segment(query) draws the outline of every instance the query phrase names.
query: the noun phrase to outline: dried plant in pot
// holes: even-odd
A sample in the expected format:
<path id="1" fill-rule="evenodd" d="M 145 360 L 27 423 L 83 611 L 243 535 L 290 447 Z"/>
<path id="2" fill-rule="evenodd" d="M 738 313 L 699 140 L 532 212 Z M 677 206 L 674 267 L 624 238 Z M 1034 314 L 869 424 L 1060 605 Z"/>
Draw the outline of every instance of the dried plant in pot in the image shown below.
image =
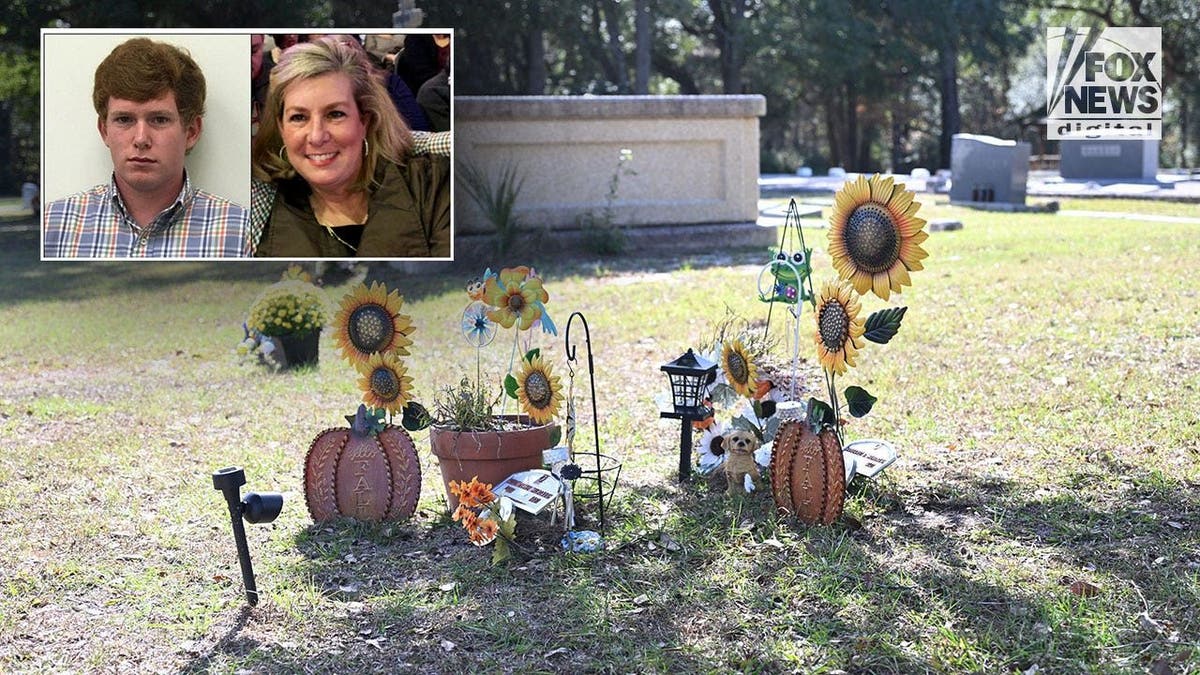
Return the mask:
<path id="1" fill-rule="evenodd" d="M 442 388 L 434 402 L 430 438 L 433 454 L 438 458 L 449 507 L 454 512 L 460 501 L 451 489 L 451 483 L 465 483 L 477 477 L 481 483 L 498 484 L 514 472 L 542 467 L 542 452 L 556 444 L 562 433 L 553 420 L 562 399 L 561 384 L 535 348 L 526 353 L 519 372 L 506 375 L 503 393 L 492 395 L 485 390 L 480 365 L 480 351 L 492 342 L 501 328 L 514 328 L 514 355 L 522 335 L 536 325 L 552 335 L 558 332 L 545 309 L 549 296 L 533 268 L 521 266 L 493 272 L 489 271 L 466 285 L 470 301 L 462 314 L 462 331 L 464 338 L 476 351 L 476 379 L 462 378 L 458 384 Z M 522 414 L 495 413 L 505 394 L 519 401 Z"/>
<path id="2" fill-rule="evenodd" d="M 438 459 L 450 511 L 458 508 L 459 498 L 451 489 L 451 482 L 469 482 L 473 477 L 484 483 L 497 484 L 515 472 L 542 467 L 542 451 L 553 446 L 558 429 L 555 424 L 538 424 L 526 415 L 498 415 L 493 412 L 499 398 L 492 400 L 468 379 L 464 378 L 458 385 L 444 389 L 434 403 L 434 423 L 429 429 L 432 452 Z"/>

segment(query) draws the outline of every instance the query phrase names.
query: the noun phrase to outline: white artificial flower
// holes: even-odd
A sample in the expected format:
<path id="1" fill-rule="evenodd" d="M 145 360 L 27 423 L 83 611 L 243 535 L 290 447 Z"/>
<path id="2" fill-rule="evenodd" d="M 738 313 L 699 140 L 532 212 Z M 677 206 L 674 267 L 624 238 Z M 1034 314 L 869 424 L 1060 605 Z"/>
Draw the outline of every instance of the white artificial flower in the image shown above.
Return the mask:
<path id="1" fill-rule="evenodd" d="M 726 458 L 723 450 L 713 453 L 713 444 L 718 438 L 722 438 L 727 428 L 716 420 L 702 433 L 699 442 L 699 450 L 697 458 L 699 465 L 699 472 L 703 475 L 707 475 L 722 465 Z"/>

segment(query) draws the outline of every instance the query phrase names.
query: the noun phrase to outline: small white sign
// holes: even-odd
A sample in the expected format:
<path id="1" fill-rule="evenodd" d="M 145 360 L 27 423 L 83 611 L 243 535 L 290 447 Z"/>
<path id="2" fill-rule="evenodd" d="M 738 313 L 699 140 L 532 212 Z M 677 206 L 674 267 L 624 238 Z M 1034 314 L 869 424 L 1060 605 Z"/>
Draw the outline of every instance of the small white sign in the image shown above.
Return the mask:
<path id="1" fill-rule="evenodd" d="M 508 497 L 519 508 L 531 514 L 538 514 L 554 503 L 562 491 L 562 484 L 551 472 L 543 469 L 534 469 L 515 473 L 507 478 L 492 490 L 497 498 Z"/>
<path id="2" fill-rule="evenodd" d="M 847 465 L 853 464 L 856 474 L 872 479 L 897 460 L 897 453 L 894 447 L 886 441 L 873 439 L 855 441 L 846 445 L 843 450 L 843 457 Z"/>

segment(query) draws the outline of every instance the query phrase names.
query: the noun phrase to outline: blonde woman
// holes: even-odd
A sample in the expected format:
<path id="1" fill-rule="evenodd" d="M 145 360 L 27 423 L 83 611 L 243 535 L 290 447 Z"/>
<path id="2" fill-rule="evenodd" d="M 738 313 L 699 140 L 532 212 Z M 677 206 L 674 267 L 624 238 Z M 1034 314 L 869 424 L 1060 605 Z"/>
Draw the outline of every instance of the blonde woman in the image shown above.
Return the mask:
<path id="1" fill-rule="evenodd" d="M 449 162 L 445 156 L 413 156 L 411 132 L 397 112 L 364 52 L 341 43 L 335 36 L 288 48 L 271 72 L 270 85 L 259 132 L 254 141 L 251 159 L 255 184 L 252 193 L 251 230 L 257 242 L 257 257 L 370 257 L 374 258 L 449 257 L 451 240 Z"/>

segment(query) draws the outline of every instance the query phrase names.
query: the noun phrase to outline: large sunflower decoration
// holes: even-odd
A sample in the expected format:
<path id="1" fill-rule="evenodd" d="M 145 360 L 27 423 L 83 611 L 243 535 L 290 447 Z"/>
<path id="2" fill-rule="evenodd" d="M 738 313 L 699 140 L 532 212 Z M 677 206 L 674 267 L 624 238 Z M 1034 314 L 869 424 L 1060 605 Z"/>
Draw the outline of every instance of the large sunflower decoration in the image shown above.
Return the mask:
<path id="1" fill-rule="evenodd" d="M 915 215 L 921 206 L 905 186 L 877 174 L 869 179 L 860 175 L 856 180 L 846 182 L 836 196 L 828 233 L 830 257 L 840 278 L 825 282 L 815 303 L 815 327 L 813 339 L 826 381 L 830 404 L 813 398 L 809 400 L 808 420 L 813 427 L 830 426 L 841 436 L 841 400 L 845 401 L 852 416 L 861 417 L 868 414 L 877 399 L 860 386 L 846 387 L 840 399 L 834 382 L 854 366 L 866 340 L 885 345 L 897 333 L 907 307 L 892 307 L 874 312 L 863 320 L 860 296 L 870 292 L 884 300 L 911 283 L 910 272 L 924 269 L 921 261 L 929 255 L 920 245 L 929 237 L 923 229 L 926 222 Z"/>
<path id="2" fill-rule="evenodd" d="M 902 184 L 896 185 L 891 177 L 883 178 L 877 174 L 869 179 L 861 175 L 855 181 L 847 182 L 837 194 L 831 216 L 828 234 L 829 250 L 833 265 L 841 277 L 850 281 L 859 294 L 873 293 L 887 301 L 891 291 L 901 292 L 903 286 L 911 285 L 910 272 L 924 269 L 921 261 L 929 254 L 920 246 L 929 236 L 923 231 L 926 221 L 915 216 L 921 204 L 913 201 L 914 194 Z"/>
<path id="3" fill-rule="evenodd" d="M 403 426 L 410 430 L 417 430 L 429 425 L 429 415 L 421 405 L 411 400 L 413 385 L 402 359 L 408 355 L 412 342 L 411 335 L 415 329 L 410 316 L 401 313 L 404 298 L 396 291 L 389 291 L 383 283 L 375 282 L 370 285 L 359 284 L 344 296 L 335 319 L 335 341 L 342 355 L 359 373 L 358 387 L 363 393 L 363 403 L 373 410 L 373 416 L 378 419 L 389 413 L 403 412 Z"/>
<path id="4" fill-rule="evenodd" d="M 410 316 L 400 313 L 403 302 L 402 296 L 396 291 L 389 292 L 384 284 L 376 282 L 369 287 L 365 284 L 360 284 L 343 298 L 335 319 L 336 331 L 334 337 L 343 357 L 357 367 L 364 364 L 376 353 L 393 353 L 400 356 L 407 356 L 412 342 L 409 337 L 414 329 Z"/>

